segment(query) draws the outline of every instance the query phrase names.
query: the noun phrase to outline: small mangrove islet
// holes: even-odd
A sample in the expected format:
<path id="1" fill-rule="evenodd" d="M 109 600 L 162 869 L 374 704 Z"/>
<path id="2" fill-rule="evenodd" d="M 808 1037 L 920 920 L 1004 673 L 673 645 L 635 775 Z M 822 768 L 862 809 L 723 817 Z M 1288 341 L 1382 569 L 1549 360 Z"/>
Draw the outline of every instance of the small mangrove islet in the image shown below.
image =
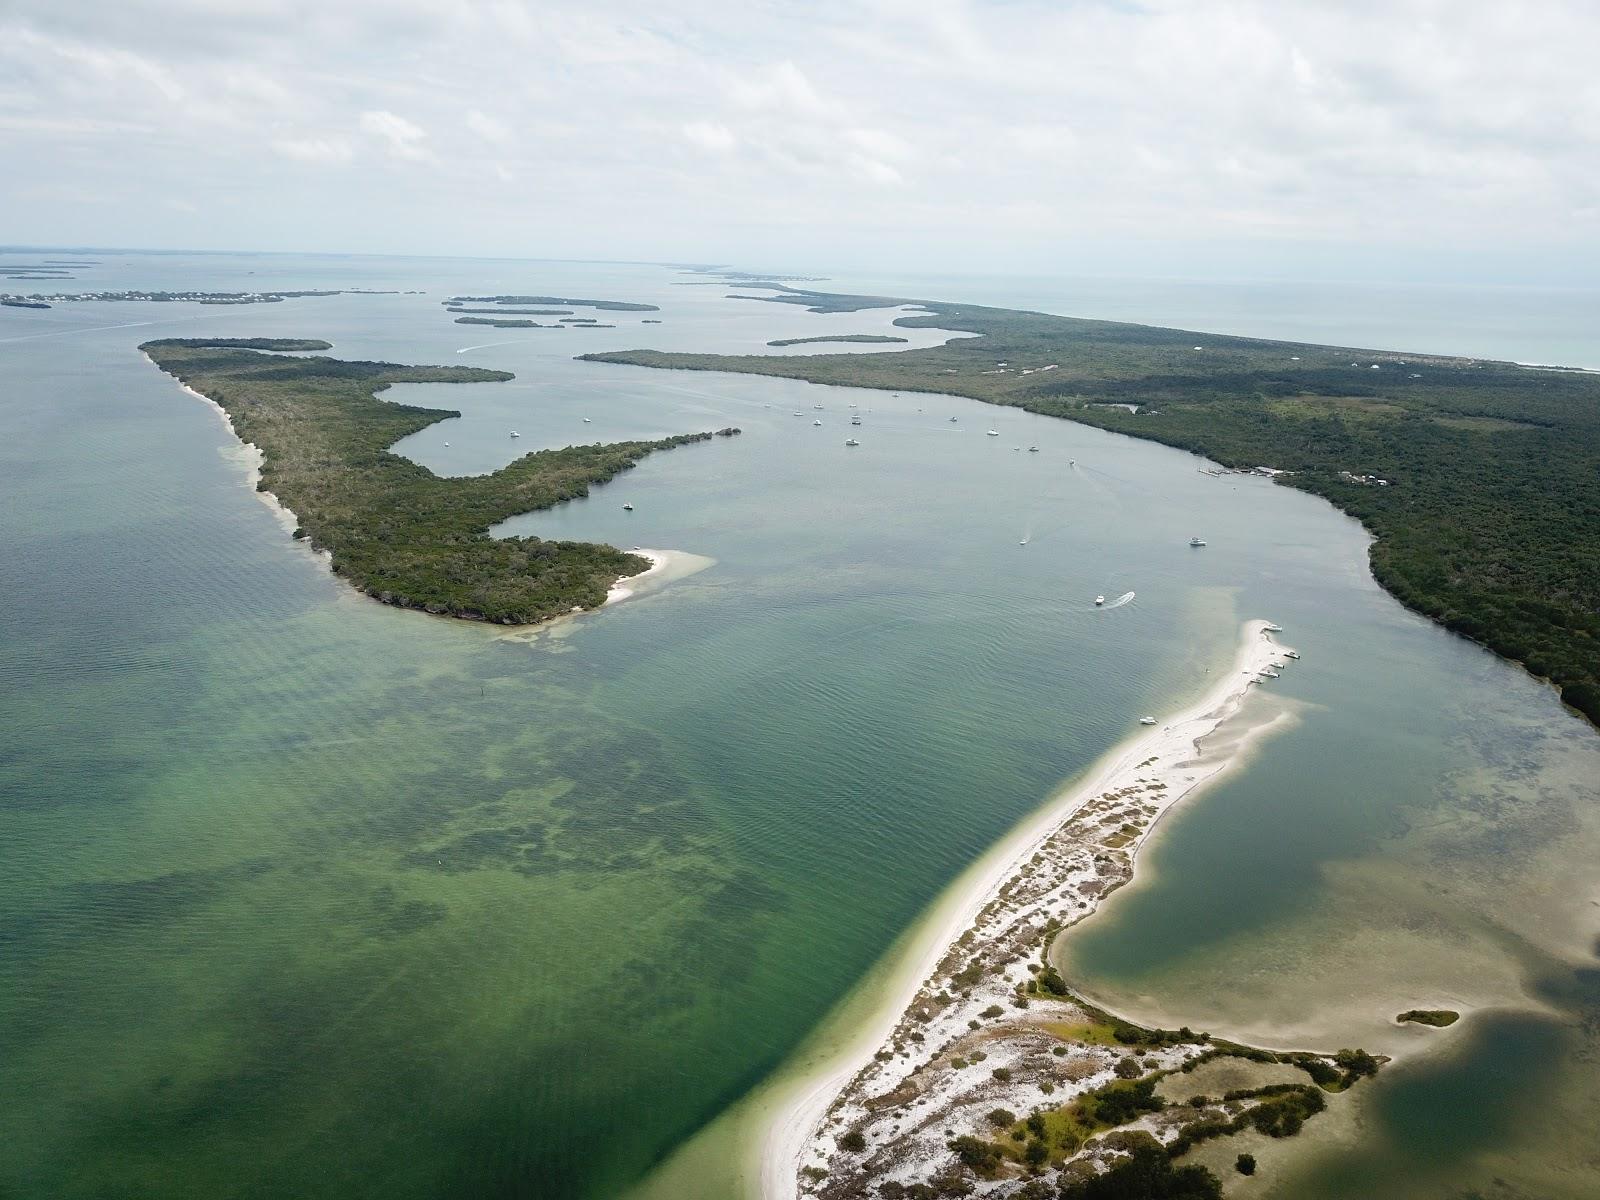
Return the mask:
<path id="1" fill-rule="evenodd" d="M 652 565 L 646 558 L 605 545 L 524 537 L 492 538 L 489 529 L 507 518 L 574 499 L 630 468 L 649 453 L 738 434 L 735 428 L 642 441 L 574 446 L 531 453 L 484 477 L 444 478 L 387 449 L 397 441 L 460 412 L 385 402 L 377 394 L 395 383 L 505 382 L 514 377 L 505 371 L 304 357 L 283 352 L 331 349 L 328 342 L 305 339 L 169 339 L 147 342 L 140 348 L 160 368 L 221 409 L 238 437 L 262 453 L 258 490 L 274 495 L 298 520 L 295 536 L 328 553 L 332 570 L 367 595 L 388 604 L 473 620 L 522 625 L 601 605 L 617 579 L 642 573 Z"/>
<path id="2" fill-rule="evenodd" d="M 787 347 L 808 344 L 831 343 L 880 344 L 904 344 L 908 342 L 907 338 L 888 335 L 862 334 L 843 334 L 839 335 L 824 335 L 772 340 L 765 344 L 770 347 Z"/>
<path id="3" fill-rule="evenodd" d="M 597 310 L 625 312 L 659 312 L 659 306 L 642 303 L 576 298 L 544 295 L 493 295 L 489 296 L 454 296 L 444 303 L 449 304 L 493 303 L 499 305 L 535 305 L 574 308 L 592 308 Z"/>

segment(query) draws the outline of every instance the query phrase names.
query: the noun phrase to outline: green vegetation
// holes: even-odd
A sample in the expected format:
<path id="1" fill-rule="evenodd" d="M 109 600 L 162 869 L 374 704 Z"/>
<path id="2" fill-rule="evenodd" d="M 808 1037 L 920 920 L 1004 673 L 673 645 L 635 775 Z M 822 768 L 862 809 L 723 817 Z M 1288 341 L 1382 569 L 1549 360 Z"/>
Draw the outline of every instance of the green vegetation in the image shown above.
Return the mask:
<path id="1" fill-rule="evenodd" d="M 556 325 L 541 324 L 527 318 L 514 318 L 502 319 L 472 316 L 460 316 L 455 318 L 455 323 L 467 325 L 481 325 L 499 328 L 560 328 Z"/>
<path id="2" fill-rule="evenodd" d="M 387 450 L 394 442 L 459 412 L 383 402 L 375 395 L 393 383 L 506 381 L 510 373 L 460 367 L 427 367 L 261 354 L 259 349 L 323 349 L 325 342 L 270 339 L 222 340 L 179 339 L 150 342 L 141 347 L 158 366 L 222 406 L 239 437 L 263 451 L 261 489 L 275 494 L 302 522 L 295 535 L 330 553 L 333 571 L 381 602 L 464 618 L 518 625 L 601 604 L 615 579 L 645 570 L 649 561 L 605 545 L 488 536 L 498 521 L 584 495 L 653 451 L 710 439 L 707 432 L 658 440 L 577 446 L 531 453 L 488 476 L 445 479 Z"/>
<path id="3" fill-rule="evenodd" d="M 607 311 L 632 312 L 650 312 L 659 311 L 659 306 L 649 304 L 551 296 L 529 296 L 500 295 L 496 296 L 457 296 L 443 302 L 447 305 L 478 303 L 491 303 L 499 305 L 534 305 L 579 308 L 585 307 Z"/>
<path id="4" fill-rule="evenodd" d="M 1127 1157 L 1119 1160 L 1104 1172 L 1065 1183 L 1059 1191 L 1060 1200 L 1220 1200 L 1222 1193 L 1220 1183 L 1211 1172 L 1197 1165 L 1176 1166 L 1153 1138 L 1135 1145 Z"/>
<path id="5" fill-rule="evenodd" d="M 1236 1157 L 1235 1168 L 1238 1173 L 1245 1176 L 1253 1176 L 1257 1169 L 1257 1162 L 1254 1156 L 1248 1153 L 1241 1153 Z"/>
<path id="6" fill-rule="evenodd" d="M 570 316 L 573 310 L 558 308 L 485 307 L 465 307 L 457 305 L 447 305 L 447 311 L 454 313 L 475 314 L 490 314 L 540 316 Z"/>
<path id="7" fill-rule="evenodd" d="M 907 343 L 909 339 L 888 335 L 862 334 L 844 334 L 840 335 L 804 337 L 767 341 L 766 345 L 770 347 L 786 347 L 805 344 L 825 343 L 902 344 Z"/>
<path id="8" fill-rule="evenodd" d="M 1460 1015 L 1457 1011 L 1440 1009 L 1433 1010 L 1413 1009 L 1402 1013 L 1396 1018 L 1399 1023 L 1416 1023 L 1441 1028 L 1450 1026 L 1459 1020 Z"/>
<path id="9" fill-rule="evenodd" d="M 746 372 L 850 386 L 949 393 L 1072 420 L 1190 450 L 1233 468 L 1272 467 L 1289 472 L 1278 480 L 1323 497 L 1361 521 L 1376 537 L 1370 561 L 1377 580 L 1402 602 L 1557 684 L 1566 702 L 1600 724 L 1600 378 L 1584 373 L 1528 369 L 1505 363 L 1363 351 L 1213 335 L 965 305 L 845 296 L 775 287 L 775 295 L 751 298 L 833 313 L 919 302 L 927 313 L 897 317 L 901 327 L 953 329 L 977 334 L 942 346 L 878 355 L 730 356 L 633 351 L 588 355 L 592 360 L 664 368 Z"/>

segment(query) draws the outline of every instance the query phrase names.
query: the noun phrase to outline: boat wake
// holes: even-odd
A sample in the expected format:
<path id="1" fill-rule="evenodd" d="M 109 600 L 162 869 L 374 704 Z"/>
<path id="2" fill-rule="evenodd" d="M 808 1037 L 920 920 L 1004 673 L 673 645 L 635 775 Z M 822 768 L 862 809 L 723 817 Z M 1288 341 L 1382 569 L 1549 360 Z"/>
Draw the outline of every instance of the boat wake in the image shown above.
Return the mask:
<path id="1" fill-rule="evenodd" d="M 509 340 L 470 346 L 457 349 L 454 353 L 461 354 L 466 353 L 470 351 L 509 344 L 523 339 L 507 339 Z"/>
<path id="2" fill-rule="evenodd" d="M 1136 593 L 1133 591 L 1129 591 L 1102 606 L 1107 609 L 1111 609 L 1120 607 L 1129 603 L 1135 598 Z"/>

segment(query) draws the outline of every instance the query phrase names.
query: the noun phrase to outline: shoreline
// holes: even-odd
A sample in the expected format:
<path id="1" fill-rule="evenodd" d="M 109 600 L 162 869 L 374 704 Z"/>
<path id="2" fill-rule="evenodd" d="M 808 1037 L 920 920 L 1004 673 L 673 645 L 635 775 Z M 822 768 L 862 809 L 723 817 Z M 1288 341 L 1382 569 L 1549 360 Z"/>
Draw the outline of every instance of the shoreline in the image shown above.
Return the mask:
<path id="1" fill-rule="evenodd" d="M 780 1102 L 762 1141 L 759 1194 L 765 1200 L 793 1200 L 800 1195 L 799 1171 L 820 1143 L 833 1144 L 823 1124 L 846 1124 L 842 1117 L 857 1109 L 851 1097 L 871 1076 L 874 1089 L 891 1088 L 937 1057 L 943 1038 L 933 1035 L 910 1059 L 878 1058 L 904 1022 L 913 1003 L 934 984 L 941 965 L 953 957 L 961 940 L 1029 869 L 1028 864 L 1095 800 L 1153 778 L 1163 789 L 1154 818 L 1127 847 L 1130 867 L 1165 813 L 1240 760 L 1253 738 L 1224 758 L 1208 761 L 1196 746 L 1238 711 L 1262 668 L 1278 661 L 1286 648 L 1272 642 L 1264 620 L 1245 622 L 1236 655 L 1211 687 L 1196 700 L 1109 750 L 1080 780 L 1070 783 L 969 869 L 970 879 L 958 879 L 952 899 L 918 939 L 923 944 L 912 963 L 900 969 L 889 993 L 875 1005 L 872 1017 L 815 1073 L 793 1085 L 796 1093 Z M 968 1009 L 980 1007 L 993 997 L 986 992 L 919 1027 L 929 1035 L 965 1033 Z M 1060 901 L 1057 887 L 1049 889 L 1038 901 L 1006 916 L 1008 920 L 1023 919 Z M 1093 913 L 1108 890 L 1081 898 L 1069 924 Z M 1077 881 L 1070 876 L 1059 882 L 1071 890 Z"/>

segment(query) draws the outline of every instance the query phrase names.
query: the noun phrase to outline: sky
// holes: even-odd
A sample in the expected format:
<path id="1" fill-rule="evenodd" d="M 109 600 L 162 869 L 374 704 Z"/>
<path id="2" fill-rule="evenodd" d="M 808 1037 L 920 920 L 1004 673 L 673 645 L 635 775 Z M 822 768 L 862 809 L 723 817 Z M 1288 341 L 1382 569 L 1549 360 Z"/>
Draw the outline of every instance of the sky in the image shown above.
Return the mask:
<path id="1" fill-rule="evenodd" d="M 1600 278 L 1600 6 L 1597 0 L 821 0 L 538 0 L 0 0 L 0 244 L 629 259 L 793 268 L 1502 282 L 1582 286 Z"/>

